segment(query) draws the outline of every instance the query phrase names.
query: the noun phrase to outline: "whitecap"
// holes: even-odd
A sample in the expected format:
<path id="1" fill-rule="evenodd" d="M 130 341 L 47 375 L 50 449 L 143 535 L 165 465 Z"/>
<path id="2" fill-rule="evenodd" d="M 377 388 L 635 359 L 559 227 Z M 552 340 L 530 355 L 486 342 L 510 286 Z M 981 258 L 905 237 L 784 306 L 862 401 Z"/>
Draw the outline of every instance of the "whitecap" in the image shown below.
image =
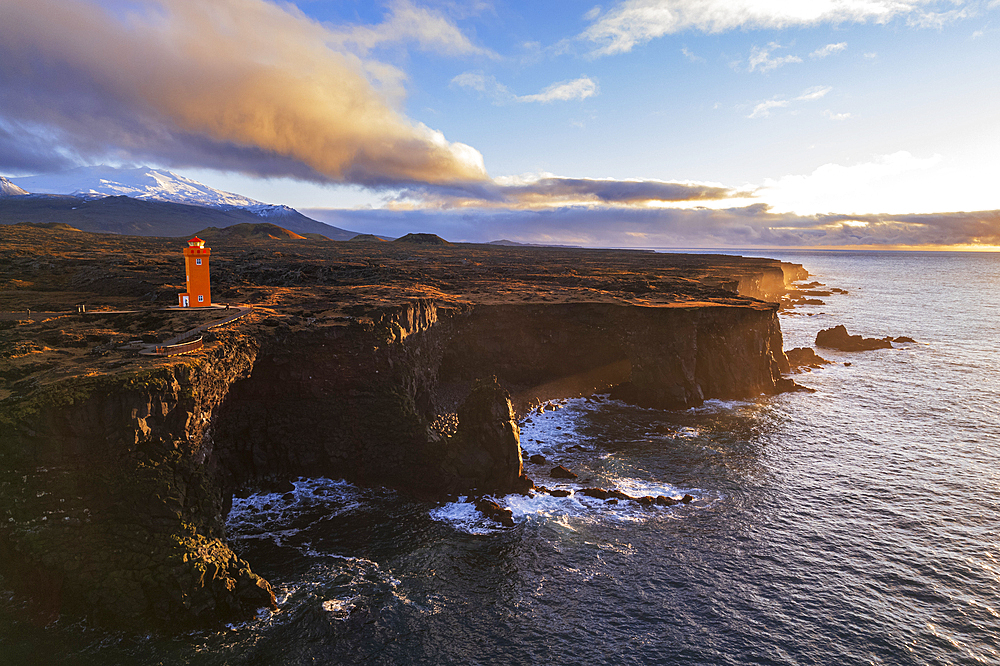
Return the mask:
<path id="1" fill-rule="evenodd" d="M 293 483 L 294 489 L 286 493 L 257 493 L 245 498 L 234 497 L 232 507 L 227 520 L 227 534 L 231 540 L 272 540 L 277 546 L 287 546 L 290 538 L 311 529 L 316 523 L 329 517 L 347 514 L 365 507 L 365 491 L 345 481 L 318 477 L 314 478 L 301 478 Z"/>
<path id="2" fill-rule="evenodd" d="M 729 411 L 735 411 L 741 408 L 755 406 L 757 403 L 747 400 L 733 400 L 707 399 L 699 406 L 690 408 L 688 411 L 695 413 L 713 413 Z"/>
<path id="3" fill-rule="evenodd" d="M 476 509 L 475 505 L 460 497 L 459 501 L 447 503 L 430 511 L 429 515 L 434 520 L 447 523 L 459 531 L 479 535 L 500 531 L 501 527 L 488 519 Z"/>

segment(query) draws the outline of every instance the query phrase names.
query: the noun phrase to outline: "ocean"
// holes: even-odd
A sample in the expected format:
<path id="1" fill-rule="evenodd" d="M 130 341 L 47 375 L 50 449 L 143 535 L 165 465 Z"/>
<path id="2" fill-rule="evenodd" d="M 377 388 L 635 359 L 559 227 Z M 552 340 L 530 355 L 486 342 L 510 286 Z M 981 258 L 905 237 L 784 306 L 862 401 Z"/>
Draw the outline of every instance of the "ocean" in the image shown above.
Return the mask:
<path id="1" fill-rule="evenodd" d="M 359 488 L 335 479 L 299 479 L 293 496 L 258 495 L 236 502 L 228 523 L 233 546 L 276 586 L 280 610 L 219 631 L 170 636 L 111 633 L 64 621 L 41 629 L 6 618 L 0 629 L 0 663 L 56 664 L 1000 664 L 1000 254 L 976 253 L 754 251 L 742 253 L 802 263 L 819 282 L 850 292 L 780 315 L 786 348 L 811 346 L 818 330 L 840 324 L 868 337 L 911 336 L 917 342 L 859 354 L 817 350 L 834 364 L 795 377 L 813 391 L 734 402 L 713 401 L 683 412 L 642 409 L 599 397 L 563 401 L 529 417 L 522 427 L 524 455 L 544 454 L 548 465 L 525 465 L 536 483 L 571 491 L 590 486 L 620 489 L 632 495 L 693 495 L 691 503 L 647 508 L 580 497 L 499 498 L 514 513 L 516 527 L 503 529 L 485 521 L 468 502 L 427 503 L 388 490 Z M 553 464 L 563 464 L 581 476 L 570 482 L 546 478 Z"/>

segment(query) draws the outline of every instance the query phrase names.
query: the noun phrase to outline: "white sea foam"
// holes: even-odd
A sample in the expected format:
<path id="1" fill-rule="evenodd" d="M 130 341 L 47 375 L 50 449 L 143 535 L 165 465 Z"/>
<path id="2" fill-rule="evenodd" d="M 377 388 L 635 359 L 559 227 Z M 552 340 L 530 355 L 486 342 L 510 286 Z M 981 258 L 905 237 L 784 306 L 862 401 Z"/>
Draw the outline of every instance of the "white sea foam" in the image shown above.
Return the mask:
<path id="1" fill-rule="evenodd" d="M 732 411 L 747 407 L 756 406 L 755 402 L 747 400 L 730 400 L 710 399 L 704 401 L 701 406 L 690 408 L 689 411 L 700 414 L 707 413 L 714 413 Z"/>
<path id="2" fill-rule="evenodd" d="M 549 526 L 568 531 L 576 531 L 575 525 L 602 521 L 621 522 L 644 522 L 653 518 L 675 515 L 673 508 L 659 506 L 645 507 L 629 500 L 607 501 L 579 494 L 581 487 L 575 484 L 563 483 L 558 486 L 570 491 L 571 495 L 564 497 L 556 497 L 546 493 L 536 493 L 531 496 L 513 494 L 497 499 L 500 505 L 510 510 L 516 524 L 539 520 L 546 522 Z M 461 497 L 460 501 L 449 503 L 430 511 L 431 519 L 448 523 L 456 530 L 470 534 L 482 535 L 503 531 L 501 527 L 481 514 L 473 504 Z M 699 489 L 679 489 L 668 484 L 651 483 L 636 479 L 618 479 L 612 487 L 635 497 L 664 495 L 678 499 L 685 494 L 691 494 L 700 505 L 705 498 Z"/>
<path id="3" fill-rule="evenodd" d="M 610 502 L 578 494 L 582 488 L 596 485 L 637 497 L 662 495 L 679 499 L 686 493 L 700 500 L 702 493 L 698 489 L 680 488 L 665 482 L 636 478 L 636 470 L 624 469 L 608 477 L 608 467 L 596 473 L 604 479 L 580 481 L 544 479 L 544 484 L 551 489 L 569 491 L 568 497 L 555 497 L 546 493 L 537 493 L 532 496 L 510 495 L 497 500 L 501 505 L 511 510 L 515 523 L 538 520 L 545 521 L 553 527 L 572 530 L 575 523 L 599 521 L 643 522 L 657 515 L 671 515 L 674 511 L 666 506 L 646 507 L 627 500 Z M 538 467 L 528 464 L 529 474 L 545 474 L 550 467 L 563 462 L 585 477 L 593 476 L 586 471 L 589 461 L 613 459 L 614 455 L 586 434 L 593 411 L 608 408 L 615 410 L 633 410 L 637 408 L 616 401 L 576 398 L 547 403 L 526 415 L 521 424 L 521 445 L 525 459 L 535 454 L 546 456 L 546 463 Z M 451 524 L 457 530 L 472 534 L 488 534 L 502 529 L 477 511 L 473 504 L 461 500 L 434 509 L 429 513 L 433 519 Z M 745 401 L 725 401 L 713 400 L 705 403 L 701 410 L 715 412 L 753 404 Z M 696 427 L 680 427 L 671 431 L 671 438 L 693 440 L 703 436 Z"/>
<path id="4" fill-rule="evenodd" d="M 335 619 L 344 620 L 348 619 L 350 613 L 356 606 L 359 597 L 356 595 L 346 599 L 331 599 L 324 601 L 320 606 L 326 611 Z"/>
<path id="5" fill-rule="evenodd" d="M 445 504 L 430 511 L 430 517 L 437 521 L 449 523 L 457 530 L 471 534 L 487 534 L 501 530 L 500 526 L 488 519 L 476 509 L 475 505 L 462 499 L 458 501 Z"/>
<path id="6" fill-rule="evenodd" d="M 275 592 L 278 608 L 273 615 L 253 621 L 258 625 L 279 623 L 291 619 L 290 611 L 303 605 L 317 604 L 334 619 L 346 620 L 361 600 L 377 598 L 401 598 L 397 591 L 402 582 L 383 569 L 370 559 L 327 555 L 334 559 L 315 563 L 306 573 L 292 582 L 287 582 L 275 588 Z"/>
<path id="7" fill-rule="evenodd" d="M 581 441 L 580 422 L 591 407 L 585 398 L 577 398 L 548 403 L 528 414 L 521 422 L 521 447 L 525 456 L 550 453 L 572 445 L 588 445 Z"/>
<path id="8" fill-rule="evenodd" d="M 690 494 L 693 496 L 699 496 L 701 491 L 697 489 L 680 489 L 670 484 L 664 483 L 659 483 L 643 480 L 631 478 L 623 478 L 616 481 L 615 485 L 616 489 L 629 495 L 635 497 L 651 496 L 656 497 L 660 495 L 679 498 L 686 494 Z"/>
<path id="9" fill-rule="evenodd" d="M 233 505 L 227 520 L 227 532 L 231 540 L 270 540 L 279 546 L 290 546 L 292 538 L 308 531 L 320 521 L 333 516 L 348 514 L 363 508 L 372 491 L 363 490 L 345 481 L 319 478 L 301 478 L 293 483 L 294 490 L 284 493 L 264 493 L 254 494 L 246 498 L 234 498 Z M 293 545 L 304 554 L 309 556 L 326 555 L 312 550 L 308 543 Z M 392 492 L 385 489 L 383 494 Z"/>

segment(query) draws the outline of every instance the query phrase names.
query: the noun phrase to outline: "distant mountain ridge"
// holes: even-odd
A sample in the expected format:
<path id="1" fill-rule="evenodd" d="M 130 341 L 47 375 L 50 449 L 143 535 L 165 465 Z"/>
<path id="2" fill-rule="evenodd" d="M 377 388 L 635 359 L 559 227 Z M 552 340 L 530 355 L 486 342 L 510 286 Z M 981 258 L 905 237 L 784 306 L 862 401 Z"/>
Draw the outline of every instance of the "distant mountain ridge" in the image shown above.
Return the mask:
<path id="1" fill-rule="evenodd" d="M 240 195 L 219 190 L 172 172 L 148 167 L 118 168 L 105 165 L 79 167 L 59 172 L 8 179 L 13 183 L 32 193 L 68 195 L 87 198 L 99 198 L 109 196 L 126 196 L 140 200 L 169 202 L 218 208 L 239 208 L 264 213 L 269 209 L 291 209 L 287 207 L 268 204 Z"/>
<path id="2" fill-rule="evenodd" d="M 262 203 L 248 197 L 219 190 L 171 172 L 147 167 L 121 168 L 100 165 L 81 167 L 55 173 L 7 179 L 0 176 L 0 196 L 6 197 L 0 209 L 0 223 L 61 221 L 86 231 L 134 235 L 179 236 L 210 226 L 223 227 L 235 224 L 266 220 L 298 234 L 318 234 L 333 240 L 347 240 L 358 234 L 307 217 L 289 206 Z"/>
<path id="3" fill-rule="evenodd" d="M 239 224 L 259 224 L 264 221 L 253 212 L 240 208 L 225 209 L 157 201 L 145 201 L 123 196 L 113 196 L 96 199 L 88 199 L 64 195 L 37 195 L 0 197 L 0 224 L 63 222 L 84 231 L 127 235 L 173 237 L 193 234 L 207 227 L 221 228 Z M 301 235 L 317 234 L 333 240 L 348 240 L 358 233 L 321 223 L 294 212 L 290 216 L 283 218 L 278 226 Z"/>

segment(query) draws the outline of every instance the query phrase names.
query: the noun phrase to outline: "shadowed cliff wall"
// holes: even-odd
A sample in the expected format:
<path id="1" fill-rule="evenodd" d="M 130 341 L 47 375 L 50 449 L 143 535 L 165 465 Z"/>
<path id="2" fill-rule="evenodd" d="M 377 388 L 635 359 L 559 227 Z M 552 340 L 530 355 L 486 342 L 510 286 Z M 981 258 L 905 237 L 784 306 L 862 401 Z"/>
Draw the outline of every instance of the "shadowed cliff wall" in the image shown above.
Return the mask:
<path id="1" fill-rule="evenodd" d="M 270 584 L 252 573 L 224 542 L 225 501 L 217 483 L 210 427 L 211 415 L 238 375 L 251 367 L 256 351 L 253 341 L 245 338 L 237 346 L 215 348 L 197 360 L 170 364 L 143 373 L 79 378 L 63 381 L 0 413 L 0 504 L 5 510 L 0 526 L 0 568 L 6 583 L 32 598 L 31 618 L 44 624 L 63 613 L 88 616 L 105 625 L 146 627 L 153 625 L 191 627 L 253 615 L 257 608 L 275 603 Z"/>
<path id="2" fill-rule="evenodd" d="M 244 617 L 273 602 L 272 589 L 224 544 L 224 520 L 233 492 L 241 487 L 277 484 L 299 476 L 325 475 L 431 494 L 469 490 L 507 492 L 524 487 L 517 431 L 504 390 L 489 384 L 478 385 L 477 398 L 457 410 L 463 416 L 453 437 L 429 429 L 433 417 L 458 407 L 448 390 L 494 374 L 509 388 L 527 388 L 612 365 L 628 369 L 617 395 L 640 404 L 668 408 L 692 406 L 709 397 L 748 397 L 781 389 L 781 339 L 774 304 L 747 302 L 676 307 L 645 307 L 608 303 L 482 306 L 441 309 L 430 300 L 418 300 L 325 325 L 291 328 L 275 319 L 252 334 L 231 334 L 193 359 L 177 359 L 148 373 L 65 380 L 24 401 L 0 408 L 0 501 L 6 512 L 0 526 L 0 567 L 8 583 L 35 597 L 40 618 L 64 612 L 87 615 L 107 625 L 191 627 Z"/>
<path id="3" fill-rule="evenodd" d="M 456 410 L 455 389 L 464 393 L 472 381 L 494 376 L 510 391 L 546 399 L 539 386 L 625 361 L 631 371 L 615 389 L 616 396 L 644 406 L 682 408 L 700 404 L 705 398 L 736 398 L 776 392 L 784 386 L 780 371 L 787 368 L 781 348 L 781 335 L 773 305 L 763 303 L 682 307 L 642 307 L 602 303 L 501 305 L 439 311 L 432 301 L 418 300 L 370 319 L 297 333 L 279 331 L 263 342 L 250 376 L 235 382 L 217 413 L 214 436 L 226 489 L 236 489 L 250 483 L 265 485 L 300 476 L 328 475 L 366 484 L 385 484 L 421 493 L 460 490 L 440 467 L 443 444 L 428 430 L 435 416 Z"/>

